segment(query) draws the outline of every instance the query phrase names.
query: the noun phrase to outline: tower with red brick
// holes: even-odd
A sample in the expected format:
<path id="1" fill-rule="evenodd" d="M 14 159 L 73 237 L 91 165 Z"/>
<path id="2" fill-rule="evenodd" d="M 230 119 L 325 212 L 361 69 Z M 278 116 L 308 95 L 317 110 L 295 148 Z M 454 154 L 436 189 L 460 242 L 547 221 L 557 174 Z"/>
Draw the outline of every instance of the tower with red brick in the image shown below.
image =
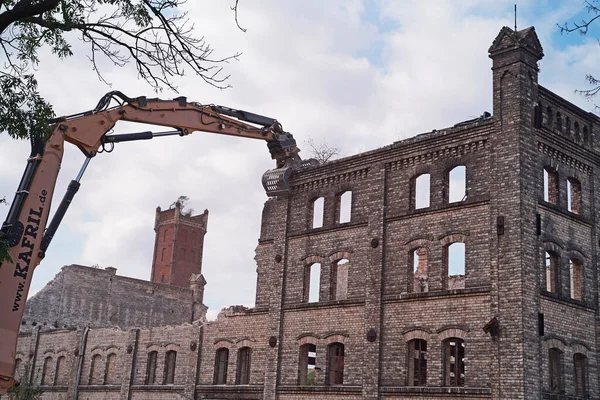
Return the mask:
<path id="1" fill-rule="evenodd" d="M 198 215 L 188 215 L 182 212 L 182 206 L 180 202 L 176 202 L 174 207 L 163 211 L 158 206 L 156 210 L 155 229 L 156 235 L 151 277 L 151 282 L 162 283 L 189 288 L 191 280 L 201 280 L 203 246 L 204 238 L 207 230 L 208 210 Z"/>

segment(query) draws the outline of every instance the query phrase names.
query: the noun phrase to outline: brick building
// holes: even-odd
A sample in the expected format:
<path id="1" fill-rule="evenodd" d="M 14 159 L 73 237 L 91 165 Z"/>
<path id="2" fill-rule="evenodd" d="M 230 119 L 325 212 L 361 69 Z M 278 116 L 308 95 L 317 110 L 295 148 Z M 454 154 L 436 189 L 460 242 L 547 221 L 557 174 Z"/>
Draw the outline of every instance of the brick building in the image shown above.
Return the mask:
<path id="1" fill-rule="evenodd" d="M 539 85 L 537 63 L 544 55 L 533 27 L 515 32 L 505 26 L 489 48 L 493 78 L 493 113 L 374 150 L 295 173 L 291 195 L 270 199 L 265 204 L 256 258 L 258 275 L 255 308 L 231 307 L 222 311 L 216 321 L 145 329 L 36 329 L 21 334 L 18 349 L 19 364 L 32 363 L 34 377 L 47 391 L 43 398 L 122 399 L 180 398 L 227 399 L 579 399 L 600 397 L 597 339 L 599 296 L 596 248 L 600 218 L 593 189 L 600 184 L 593 168 L 600 165 L 600 146 L 595 138 L 600 120 Z"/>

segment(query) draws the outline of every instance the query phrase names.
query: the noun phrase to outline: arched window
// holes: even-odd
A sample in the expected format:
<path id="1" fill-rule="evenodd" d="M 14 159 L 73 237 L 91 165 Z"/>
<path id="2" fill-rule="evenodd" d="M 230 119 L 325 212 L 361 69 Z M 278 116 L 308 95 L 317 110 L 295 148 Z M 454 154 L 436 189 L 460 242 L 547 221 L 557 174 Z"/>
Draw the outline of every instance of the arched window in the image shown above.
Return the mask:
<path id="1" fill-rule="evenodd" d="M 165 257 L 165 254 L 166 248 L 162 248 L 161 253 L 161 261 L 164 261 Z"/>
<path id="2" fill-rule="evenodd" d="M 560 132 L 562 132 L 562 127 L 563 129 L 562 122 L 562 117 L 560 112 L 557 112 L 556 115 L 556 129 Z"/>
<path id="3" fill-rule="evenodd" d="M 546 281 L 546 291 L 556 293 L 558 290 L 558 280 L 559 276 L 558 271 L 558 266 L 559 264 L 558 257 L 555 253 L 551 252 L 546 252 L 545 255 Z"/>
<path id="4" fill-rule="evenodd" d="M 147 365 L 146 368 L 146 373 L 145 384 L 151 385 L 156 383 L 156 374 L 157 358 L 158 354 L 157 351 L 152 351 L 148 353 Z"/>
<path id="5" fill-rule="evenodd" d="M 214 385 L 223 385 L 227 383 L 227 372 L 229 352 L 228 348 L 219 348 L 216 352 L 215 364 L 214 371 Z"/>
<path id="6" fill-rule="evenodd" d="M 576 121 L 574 124 L 574 137 L 576 141 L 580 140 L 580 126 L 578 122 Z"/>
<path id="7" fill-rule="evenodd" d="M 465 365 L 464 361 L 465 355 L 465 345 L 463 340 L 458 338 L 449 338 L 443 342 L 443 364 L 444 386 L 464 386 L 465 382 Z"/>
<path id="8" fill-rule="evenodd" d="M 584 397 L 588 396 L 588 361 L 585 355 L 580 353 L 576 353 L 573 358 L 574 368 L 575 388 L 575 392 L 576 396 Z"/>
<path id="9" fill-rule="evenodd" d="M 342 259 L 332 264 L 331 274 L 330 291 L 330 300 L 343 300 L 347 299 L 348 293 L 349 259 Z"/>
<path id="10" fill-rule="evenodd" d="M 174 384 L 174 380 L 176 365 L 176 360 L 177 352 L 173 350 L 165 352 L 165 361 L 163 379 L 163 384 Z"/>
<path id="11" fill-rule="evenodd" d="M 583 140 L 584 144 L 588 143 L 589 137 L 587 125 L 586 127 L 584 124 L 583 129 Z"/>
<path id="12" fill-rule="evenodd" d="M 413 203 L 412 205 L 414 209 L 418 209 L 427 208 L 430 206 L 430 174 L 422 174 L 415 177 L 412 182 L 413 184 L 412 190 L 413 196 Z"/>
<path id="13" fill-rule="evenodd" d="M 408 386 L 425 386 L 427 382 L 427 341 L 422 339 L 415 339 L 408 342 Z"/>
<path id="14" fill-rule="evenodd" d="M 447 278 L 447 289 L 449 290 L 465 288 L 465 244 L 460 242 L 455 242 L 447 246 L 445 254 L 446 258 Z"/>
<path id="15" fill-rule="evenodd" d="M 319 300 L 320 285 L 321 265 L 320 263 L 314 263 L 309 265 L 305 266 L 304 275 L 304 294 L 303 298 L 304 302 L 318 302 Z"/>
<path id="16" fill-rule="evenodd" d="M 66 363 L 66 357 L 64 356 L 60 356 L 57 360 L 54 379 L 54 385 L 56 385 L 63 386 L 68 384 L 67 378 Z"/>
<path id="17" fill-rule="evenodd" d="M 324 197 L 320 197 L 312 200 L 312 213 L 311 217 L 312 221 L 312 228 L 319 228 L 323 227 L 324 207 Z"/>
<path id="18" fill-rule="evenodd" d="M 338 202 L 338 223 L 346 223 L 351 221 L 352 196 L 352 191 L 346 191 L 339 195 Z"/>
<path id="19" fill-rule="evenodd" d="M 455 167 L 448 172 L 448 203 L 460 202 L 466 200 L 466 167 L 461 165 Z"/>
<path id="20" fill-rule="evenodd" d="M 566 126 L 565 130 L 567 135 L 570 135 L 571 133 L 571 121 L 569 117 L 566 117 Z"/>
<path id="21" fill-rule="evenodd" d="M 41 380 L 41 385 L 50 385 L 52 380 L 52 370 L 51 372 L 52 364 L 52 357 L 46 357 L 44 360 L 42 371 Z"/>
<path id="22" fill-rule="evenodd" d="M 548 120 L 547 118 L 548 126 L 549 127 L 551 127 L 553 122 L 553 111 L 551 107 L 549 105 L 547 108 L 547 114 Z"/>
<path id="23" fill-rule="evenodd" d="M 163 231 L 163 241 L 166 241 L 167 239 L 167 234 L 168 230 L 166 227 Z"/>
<path id="24" fill-rule="evenodd" d="M 98 385 L 102 384 L 102 357 L 100 354 L 96 354 L 92 357 L 91 362 L 89 380 L 89 385 Z"/>
<path id="25" fill-rule="evenodd" d="M 568 211 L 569 211 L 575 214 L 580 214 L 581 206 L 581 183 L 576 179 L 570 176 L 567 180 Z"/>
<path id="26" fill-rule="evenodd" d="M 550 167 L 546 167 L 543 172 L 544 176 L 544 201 L 554 204 L 557 204 L 558 198 L 558 174 L 555 169 Z"/>
<path id="27" fill-rule="evenodd" d="M 117 375 L 117 356 L 115 353 L 111 353 L 107 356 L 106 363 L 105 373 L 104 380 L 104 384 L 109 385 L 115 385 L 119 383 Z"/>
<path id="28" fill-rule="evenodd" d="M 423 247 L 415 249 L 411 252 L 411 256 L 413 275 L 413 286 L 412 291 L 416 293 L 421 293 L 428 292 L 429 284 L 429 269 L 428 264 L 427 249 Z"/>
<path id="29" fill-rule="evenodd" d="M 570 259 L 570 297 L 576 300 L 583 300 L 583 286 L 584 282 L 583 275 L 583 266 L 582 262 L 576 259 Z"/>
<path id="30" fill-rule="evenodd" d="M 326 381 L 328 385 L 343 385 L 344 363 L 344 344 L 336 342 L 331 344 L 327 348 L 327 372 Z"/>
<path id="31" fill-rule="evenodd" d="M 249 385 L 250 381 L 251 351 L 249 347 L 243 347 L 238 350 L 237 358 L 236 379 L 235 383 L 241 385 Z"/>
<path id="32" fill-rule="evenodd" d="M 563 367 L 563 355 L 562 351 L 556 348 L 550 348 L 549 351 L 549 391 L 556 393 L 560 393 L 564 390 Z"/>
<path id="33" fill-rule="evenodd" d="M 309 343 L 300 346 L 299 352 L 299 372 L 298 385 L 315 385 L 316 370 L 315 372 L 316 364 L 316 345 Z"/>

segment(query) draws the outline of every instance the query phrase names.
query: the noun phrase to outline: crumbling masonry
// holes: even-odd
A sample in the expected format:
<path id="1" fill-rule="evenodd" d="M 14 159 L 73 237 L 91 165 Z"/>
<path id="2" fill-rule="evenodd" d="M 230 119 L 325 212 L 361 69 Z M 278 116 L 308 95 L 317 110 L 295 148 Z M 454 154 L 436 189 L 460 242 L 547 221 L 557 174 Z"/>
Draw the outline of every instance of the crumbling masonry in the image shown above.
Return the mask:
<path id="1" fill-rule="evenodd" d="M 294 174 L 292 194 L 266 201 L 256 256 L 258 276 L 255 308 L 232 307 L 223 311 L 217 320 L 145 329 L 36 329 L 21 334 L 18 348 L 19 368 L 29 362 L 48 399 L 130 399 L 198 398 L 211 399 L 579 399 L 600 397 L 598 358 L 599 300 L 597 250 L 600 208 L 593 188 L 600 186 L 600 140 L 596 140 L 600 120 L 538 85 L 538 62 L 544 55 L 533 27 L 517 32 L 504 27 L 489 49 L 493 74 L 493 114 L 392 144 L 383 148 L 328 163 Z"/>

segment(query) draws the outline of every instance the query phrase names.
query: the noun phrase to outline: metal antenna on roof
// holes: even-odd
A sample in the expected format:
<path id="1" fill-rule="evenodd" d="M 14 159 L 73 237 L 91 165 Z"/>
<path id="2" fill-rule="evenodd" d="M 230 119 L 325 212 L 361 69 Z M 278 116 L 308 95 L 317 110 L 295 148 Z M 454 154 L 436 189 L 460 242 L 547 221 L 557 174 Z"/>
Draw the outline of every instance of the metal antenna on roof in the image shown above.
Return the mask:
<path id="1" fill-rule="evenodd" d="M 517 4 L 514 4 L 514 29 L 516 33 L 517 31 Z"/>

